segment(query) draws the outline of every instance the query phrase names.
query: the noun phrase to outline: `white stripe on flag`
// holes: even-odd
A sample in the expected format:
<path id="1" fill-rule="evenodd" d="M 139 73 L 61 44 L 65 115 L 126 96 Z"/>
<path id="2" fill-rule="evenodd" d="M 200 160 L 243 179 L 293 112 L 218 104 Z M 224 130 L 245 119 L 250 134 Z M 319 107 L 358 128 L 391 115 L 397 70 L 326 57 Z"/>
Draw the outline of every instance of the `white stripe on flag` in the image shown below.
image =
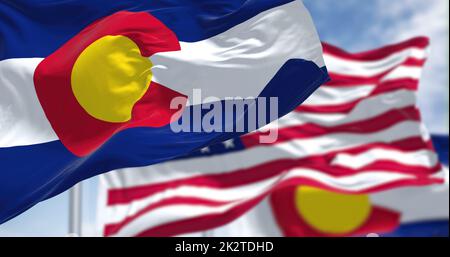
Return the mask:
<path id="1" fill-rule="evenodd" d="M 314 29 L 314 25 L 306 9 L 300 1 L 294 1 L 287 4 L 267 10 L 219 35 L 199 42 L 181 44 L 181 51 L 158 53 L 150 58 L 155 66 L 152 69 L 154 81 L 184 94 L 193 99 L 192 87 L 201 88 L 203 97 L 211 97 L 223 99 L 227 97 L 257 97 L 277 72 L 288 60 L 296 58 L 313 61 L 319 68 L 324 66 L 320 41 Z"/>
<path id="2" fill-rule="evenodd" d="M 345 153 L 337 154 L 333 160 L 331 165 L 338 165 L 354 169 L 359 169 L 370 164 L 380 160 L 389 161 L 394 161 L 401 164 L 410 165 L 415 166 L 413 165 L 421 166 L 429 168 L 436 166 L 439 162 L 438 158 L 434 151 L 427 150 L 423 150 L 408 152 L 402 152 L 397 150 L 381 149 L 372 149 L 362 153 L 353 155 Z"/>
<path id="3" fill-rule="evenodd" d="M 422 67 L 414 67 L 400 66 L 392 71 L 380 80 L 383 82 L 388 81 L 405 78 L 411 78 L 409 79 L 419 80 L 421 76 Z"/>
<path id="4" fill-rule="evenodd" d="M 58 139 L 46 117 L 37 97 L 34 86 L 33 77 L 34 71 L 37 66 L 42 60 L 41 58 L 26 58 L 22 59 L 9 59 L 0 61 L 0 147 L 5 147 L 36 144 L 52 141 Z"/>
<path id="5" fill-rule="evenodd" d="M 409 48 L 397 53 L 395 53 L 381 60 L 369 61 L 348 60 L 325 52 L 325 62 L 329 70 L 334 73 L 358 76 L 374 76 L 380 74 L 401 64 L 408 58 L 413 58 L 419 60 L 424 60 L 427 56 L 426 50 L 418 48 Z"/>

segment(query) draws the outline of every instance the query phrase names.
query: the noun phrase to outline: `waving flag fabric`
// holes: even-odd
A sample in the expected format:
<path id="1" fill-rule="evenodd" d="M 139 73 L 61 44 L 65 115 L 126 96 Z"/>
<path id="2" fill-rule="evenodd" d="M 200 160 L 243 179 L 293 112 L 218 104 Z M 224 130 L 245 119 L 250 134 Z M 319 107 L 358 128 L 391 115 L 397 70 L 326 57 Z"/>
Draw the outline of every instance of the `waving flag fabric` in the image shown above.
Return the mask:
<path id="1" fill-rule="evenodd" d="M 447 135 L 432 135 L 432 141 L 435 148 L 439 156 L 439 158 L 442 164 L 448 169 L 449 165 L 449 136 Z"/>
<path id="2" fill-rule="evenodd" d="M 370 234 L 376 234 L 383 237 L 449 237 L 449 189 L 448 184 L 422 187 L 410 187 L 398 189 L 394 189 L 368 195 L 353 195 L 337 194 L 314 189 L 291 187 L 277 191 L 253 209 L 228 225 L 212 230 L 199 233 L 189 234 L 189 236 L 214 236 L 218 237 L 241 236 L 277 237 L 281 236 L 296 237 L 324 237 L 347 236 L 366 236 Z M 310 216 L 314 213 L 318 216 Z"/>
<path id="3" fill-rule="evenodd" d="M 186 154 L 215 142 L 238 136 L 255 129 L 233 130 L 235 126 L 250 123 L 247 112 L 258 107 L 262 98 L 278 98 L 276 116 L 266 117 L 268 122 L 286 114 L 303 102 L 314 90 L 328 79 L 322 56 L 322 48 L 311 19 L 301 1 L 287 0 L 203 0 L 117 1 L 103 0 L 41 1 L 21 0 L 17 1 L 1 1 L 0 7 L 0 224 L 34 205 L 67 189 L 79 181 L 107 171 L 128 167 L 146 166 Z M 201 128 L 197 131 L 175 131 L 171 125 L 185 122 L 201 105 L 195 102 L 194 89 L 199 89 L 209 105 L 221 107 L 236 98 L 256 99 L 253 104 L 220 124 L 220 130 L 211 132 Z M 209 113 L 201 109 L 199 118 L 205 118 Z M 171 108 L 172 100 L 178 100 L 176 108 Z M 187 128 L 201 124 L 194 120 Z M 228 110 L 220 109 L 226 115 Z"/>
<path id="4" fill-rule="evenodd" d="M 368 195 L 358 195 L 338 194 L 308 187 L 290 187 L 275 191 L 268 199 L 264 200 L 256 207 L 238 219 L 227 225 L 213 230 L 188 235 L 193 236 L 289 236 L 294 237 L 317 236 L 366 236 L 370 233 L 385 237 L 449 237 L 449 187 L 448 179 L 444 185 L 436 185 L 421 187 L 409 187 L 398 189 L 394 189 Z M 441 162 L 444 166 L 448 166 L 448 136 L 440 135 L 433 135 L 432 140 Z M 448 176 L 448 169 L 445 175 Z"/>
<path id="5" fill-rule="evenodd" d="M 293 185 L 311 186 L 338 192 L 365 193 L 412 185 L 424 185 L 443 182 L 441 168 L 429 136 L 420 119 L 420 115 L 416 105 L 416 96 L 421 70 L 425 62 L 428 43 L 427 38 L 415 38 L 408 41 L 363 53 L 351 54 L 328 44 L 324 45 L 325 58 L 332 80 L 317 90 L 302 106 L 279 120 L 277 125 L 268 124 L 279 128 L 278 140 L 270 144 L 262 144 L 257 141 L 258 136 L 267 132 L 259 131 L 207 147 L 186 157 L 149 167 L 118 170 L 102 176 L 99 203 L 99 226 L 105 236 L 145 236 L 176 235 L 220 226 L 238 217 L 254 206 L 272 191 Z M 380 215 L 393 216 L 381 210 Z"/>

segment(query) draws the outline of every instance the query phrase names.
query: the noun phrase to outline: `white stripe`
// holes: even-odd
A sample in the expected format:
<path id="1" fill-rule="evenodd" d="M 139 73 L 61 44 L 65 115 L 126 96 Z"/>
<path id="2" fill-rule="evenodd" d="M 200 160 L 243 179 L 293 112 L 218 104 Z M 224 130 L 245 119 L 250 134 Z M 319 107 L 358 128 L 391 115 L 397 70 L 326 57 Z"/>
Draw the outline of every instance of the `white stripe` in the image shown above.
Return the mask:
<path id="1" fill-rule="evenodd" d="M 0 61 L 0 147 L 6 147 L 36 144 L 52 141 L 58 139 L 44 113 L 36 94 L 33 79 L 34 70 L 43 58 L 25 58 L 23 59 L 9 59 Z"/>
<path id="2" fill-rule="evenodd" d="M 382 82 L 399 79 L 408 79 L 418 80 L 420 79 L 423 68 L 421 67 L 417 67 L 399 66 L 399 67 L 390 72 L 385 76 L 381 79 Z"/>
<path id="3" fill-rule="evenodd" d="M 334 105 L 346 103 L 353 101 L 357 99 L 367 97 L 376 87 L 376 85 L 360 85 L 352 87 L 334 87 L 322 86 L 313 93 L 302 105 Z"/>
<path id="4" fill-rule="evenodd" d="M 271 146 L 263 145 L 240 151 L 223 155 L 173 161 L 140 168 L 129 168 L 115 171 L 105 174 L 109 187 L 114 188 L 119 188 L 137 186 L 170 181 L 178 179 L 183 179 L 201 175 L 224 173 L 254 166 L 263 163 L 281 159 L 307 157 L 313 155 L 324 154 L 331 151 L 342 150 L 375 142 L 384 142 L 388 143 L 395 140 L 400 140 L 416 136 L 421 136 L 420 123 L 416 122 L 406 121 L 376 133 L 366 134 L 340 133 L 330 134 L 323 136 L 306 139 L 297 139 Z"/>
<path id="5" fill-rule="evenodd" d="M 316 181 L 320 181 L 325 184 L 334 188 L 339 189 L 357 192 L 378 186 L 384 184 L 406 179 L 412 179 L 415 177 L 410 175 L 374 171 L 369 173 L 357 174 L 352 176 L 336 178 L 319 171 L 305 169 L 296 169 L 288 172 L 287 174 L 276 179 L 271 179 L 272 183 L 258 190 L 253 191 L 255 197 L 260 196 L 263 192 L 267 192 L 277 184 L 290 179 L 305 178 L 312 179 Z M 221 206 L 215 207 L 186 205 L 184 204 L 174 205 L 158 208 L 135 219 L 123 227 L 115 236 L 131 236 L 160 225 L 205 215 L 223 213 L 232 208 L 246 201 L 241 200 Z M 106 208 L 109 214 L 112 221 L 106 220 L 106 224 L 119 221 L 115 217 L 118 213 L 115 206 L 111 206 Z M 207 195 L 199 195 L 200 199 Z M 251 201 L 251 198 L 246 199 Z"/>
<path id="6" fill-rule="evenodd" d="M 401 222 L 407 222 L 428 221 L 441 219 L 448 220 L 449 218 L 449 186 L 448 185 L 436 185 L 424 187 L 414 187 L 391 190 L 378 193 L 371 195 L 371 198 L 374 204 L 395 210 L 402 213 Z"/>
<path id="7" fill-rule="evenodd" d="M 295 58 L 310 60 L 320 67 L 324 66 L 322 47 L 309 14 L 301 1 L 295 1 L 290 3 L 268 10 L 236 26 L 225 32 L 202 41 L 191 43 L 181 43 L 181 51 L 158 53 L 151 57 L 154 67 L 152 68 L 154 81 L 189 96 L 193 100 L 193 88 L 202 88 L 202 97 L 216 97 L 222 99 L 226 97 L 257 97 L 286 61 Z"/>
<path id="8" fill-rule="evenodd" d="M 372 76 L 380 74 L 401 64 L 409 58 L 413 58 L 421 60 L 425 59 L 427 56 L 426 50 L 418 48 L 410 48 L 404 50 L 400 52 L 397 52 L 389 56 L 379 60 L 369 61 L 352 60 L 341 58 L 337 56 L 325 53 L 324 58 L 328 69 L 334 73 L 345 75 L 360 76 Z"/>
<path id="9" fill-rule="evenodd" d="M 337 154 L 333 160 L 331 165 L 337 165 L 341 166 L 355 169 L 359 169 L 370 164 L 381 160 L 390 161 L 394 161 L 401 164 L 408 165 L 414 165 L 426 167 L 431 168 L 438 164 L 438 160 L 437 156 L 434 151 L 427 150 L 423 150 L 408 152 L 402 152 L 397 150 L 383 149 L 373 149 L 354 155 L 345 153 Z"/>

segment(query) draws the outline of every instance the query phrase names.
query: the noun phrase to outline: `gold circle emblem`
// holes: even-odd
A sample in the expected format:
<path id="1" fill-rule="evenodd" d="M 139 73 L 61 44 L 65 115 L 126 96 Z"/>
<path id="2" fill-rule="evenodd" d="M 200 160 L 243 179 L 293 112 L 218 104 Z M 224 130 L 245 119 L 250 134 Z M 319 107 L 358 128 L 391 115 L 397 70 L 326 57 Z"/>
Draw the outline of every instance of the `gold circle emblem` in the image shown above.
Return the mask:
<path id="1" fill-rule="evenodd" d="M 77 100 L 84 110 L 93 117 L 103 121 L 117 123 L 125 122 L 131 120 L 132 110 L 137 101 L 142 98 L 148 89 L 152 78 L 152 62 L 147 58 L 142 56 L 139 48 L 134 41 L 127 37 L 118 35 L 119 36 L 105 36 L 95 41 L 84 50 L 77 59 L 73 67 L 71 75 L 71 80 L 72 90 Z"/>

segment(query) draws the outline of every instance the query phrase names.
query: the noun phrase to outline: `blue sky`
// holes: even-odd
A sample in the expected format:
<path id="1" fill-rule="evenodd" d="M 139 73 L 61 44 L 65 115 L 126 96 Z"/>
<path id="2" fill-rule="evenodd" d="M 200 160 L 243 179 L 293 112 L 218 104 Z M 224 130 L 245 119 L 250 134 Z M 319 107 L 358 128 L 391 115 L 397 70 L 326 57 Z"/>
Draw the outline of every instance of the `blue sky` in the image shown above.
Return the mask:
<path id="1" fill-rule="evenodd" d="M 361 51 L 400 41 L 416 35 L 425 35 L 430 37 L 432 43 L 430 57 L 425 69 L 419 92 L 419 103 L 425 123 L 431 132 L 448 134 L 449 128 L 448 122 L 449 106 L 448 91 L 449 79 L 448 70 L 449 64 L 448 33 L 448 0 L 363 0 L 304 0 L 305 4 L 311 12 L 321 39 L 351 51 Z M 40 204 L 23 214 L 0 226 L 0 236 L 63 236 L 67 234 L 68 194 L 65 193 Z M 94 231 L 96 200 L 97 179 L 95 178 L 83 183 L 83 235 L 93 235 Z"/>

